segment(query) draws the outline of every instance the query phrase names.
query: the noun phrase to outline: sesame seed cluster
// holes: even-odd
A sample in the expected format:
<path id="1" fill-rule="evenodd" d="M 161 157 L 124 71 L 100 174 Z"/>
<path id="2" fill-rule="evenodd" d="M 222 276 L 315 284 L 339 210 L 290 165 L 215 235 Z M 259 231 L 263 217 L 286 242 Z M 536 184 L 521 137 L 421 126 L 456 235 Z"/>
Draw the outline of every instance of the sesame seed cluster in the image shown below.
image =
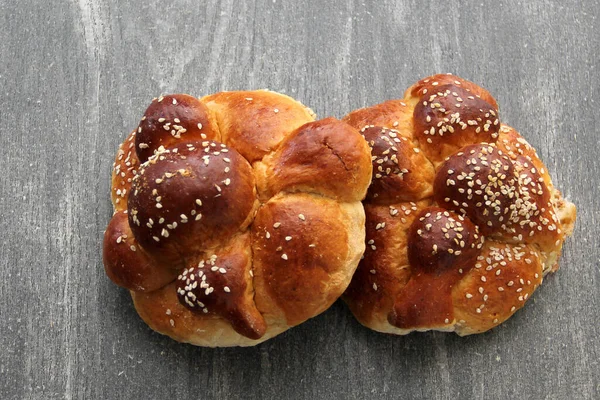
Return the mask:
<path id="1" fill-rule="evenodd" d="M 344 299 L 361 323 L 378 331 L 400 334 L 431 329 L 456 332 L 461 335 L 483 332 L 503 322 L 519 309 L 542 281 L 544 274 L 554 269 L 565 237 L 572 231 L 576 209 L 553 187 L 549 174 L 533 148 L 513 129 L 500 123 L 497 103 L 489 93 L 475 84 L 452 75 L 436 75 L 421 80 L 406 91 L 404 99 L 390 101 L 350 113 L 344 120 L 360 130 L 372 150 L 373 180 L 364 204 L 366 213 L 366 251 Z"/>
<path id="2" fill-rule="evenodd" d="M 314 113 L 290 97 L 267 91 L 225 92 L 199 99 L 183 94 L 159 96 L 152 101 L 137 127 L 119 148 L 113 169 L 112 196 L 115 213 L 105 233 L 104 262 L 107 274 L 115 283 L 130 290 L 138 313 L 150 327 L 177 340 L 205 346 L 253 345 L 267 339 L 324 311 L 343 293 L 349 283 L 364 248 L 364 213 L 360 201 L 365 196 L 371 176 L 369 148 L 357 131 L 346 124 L 332 118 L 314 122 Z M 321 182 L 324 175 L 335 177 L 331 182 Z"/>

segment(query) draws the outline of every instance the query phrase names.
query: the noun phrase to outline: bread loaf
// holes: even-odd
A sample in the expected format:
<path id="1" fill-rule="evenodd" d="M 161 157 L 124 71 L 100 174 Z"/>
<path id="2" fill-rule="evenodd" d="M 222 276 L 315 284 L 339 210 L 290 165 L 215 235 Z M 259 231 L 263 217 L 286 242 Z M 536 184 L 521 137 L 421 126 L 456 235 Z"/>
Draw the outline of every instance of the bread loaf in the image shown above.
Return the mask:
<path id="1" fill-rule="evenodd" d="M 137 312 L 151 328 L 176 340 L 202 346 L 248 346 L 262 342 L 326 310 L 345 290 L 364 250 L 364 211 L 361 203 L 371 179 L 370 150 L 358 131 L 333 117 L 316 122 L 311 111 L 293 99 L 270 91 L 221 92 L 199 99 L 183 94 L 163 96 L 152 101 L 136 130 L 132 132 L 119 149 L 112 174 L 112 197 L 115 213 L 105 232 L 103 254 L 106 273 L 117 284 L 130 290 Z"/>
<path id="2" fill-rule="evenodd" d="M 547 273 L 556 270 L 563 242 L 572 232 L 576 214 L 575 205 L 564 199 L 553 185 L 548 171 L 534 150 L 518 132 L 500 122 L 497 103 L 490 93 L 475 84 L 452 75 L 435 75 L 420 81 L 407 90 L 402 100 L 393 100 L 351 112 L 343 119 L 360 131 L 372 149 L 373 180 L 364 203 L 366 215 L 366 251 L 344 299 L 357 319 L 365 326 L 378 331 L 397 334 L 429 330 L 453 331 L 460 335 L 484 332 L 506 320 L 525 304 Z"/>

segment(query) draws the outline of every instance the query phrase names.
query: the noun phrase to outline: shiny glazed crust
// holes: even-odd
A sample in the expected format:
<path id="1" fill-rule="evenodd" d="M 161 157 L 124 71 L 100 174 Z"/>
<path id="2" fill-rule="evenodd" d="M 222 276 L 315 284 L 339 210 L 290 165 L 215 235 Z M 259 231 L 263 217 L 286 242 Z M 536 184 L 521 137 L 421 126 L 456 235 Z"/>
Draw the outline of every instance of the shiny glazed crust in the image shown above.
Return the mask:
<path id="1" fill-rule="evenodd" d="M 165 96 L 153 100 L 136 129 L 119 148 L 112 175 L 112 197 L 115 213 L 105 233 L 103 254 L 106 273 L 117 284 L 130 290 L 138 313 L 151 328 L 176 340 L 202 346 L 251 346 L 268 339 L 326 310 L 346 290 L 364 249 L 364 211 L 361 203 L 371 179 L 370 150 L 356 129 L 333 118 L 315 122 L 313 112 L 287 96 L 268 91 L 221 92 L 199 99 L 182 94 Z"/>
<path id="2" fill-rule="evenodd" d="M 430 330 L 453 331 L 460 335 L 484 332 L 503 322 L 521 308 L 548 272 L 556 270 L 563 242 L 572 232 L 576 216 L 575 206 L 563 198 L 553 185 L 547 170 L 532 147 L 514 129 L 500 123 L 497 103 L 487 91 L 472 83 L 452 75 L 436 75 L 421 80 L 406 91 L 404 99 L 387 101 L 381 104 L 351 112 L 343 120 L 360 130 L 372 149 L 373 180 L 364 203 L 366 215 L 366 252 L 343 298 L 361 324 L 378 331 L 397 334 Z"/>

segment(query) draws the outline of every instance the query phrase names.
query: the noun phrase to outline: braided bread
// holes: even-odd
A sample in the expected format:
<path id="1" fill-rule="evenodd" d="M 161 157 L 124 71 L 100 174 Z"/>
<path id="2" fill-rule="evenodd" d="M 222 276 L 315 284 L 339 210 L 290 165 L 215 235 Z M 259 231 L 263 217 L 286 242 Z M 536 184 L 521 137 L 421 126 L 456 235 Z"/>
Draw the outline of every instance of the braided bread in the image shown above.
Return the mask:
<path id="1" fill-rule="evenodd" d="M 436 75 L 420 81 L 407 90 L 403 100 L 393 100 L 351 112 L 343 120 L 361 131 L 372 150 L 373 180 L 364 203 L 366 215 L 366 251 L 349 288 L 343 297 L 356 318 L 365 326 L 378 331 L 397 334 L 428 330 L 453 331 L 461 336 L 490 330 L 507 319 L 523 306 L 548 272 L 555 271 L 563 242 L 572 232 L 576 214 L 575 206 L 564 199 L 552 183 L 547 170 L 532 147 L 513 128 L 499 123 L 497 102 L 487 91 L 472 83 L 452 75 Z"/>
<path id="2" fill-rule="evenodd" d="M 106 273 L 115 283 L 130 290 L 138 314 L 151 328 L 176 340 L 203 346 L 248 346 L 262 342 L 324 311 L 341 295 L 346 288 L 364 250 L 364 211 L 360 202 L 365 196 L 371 177 L 370 150 L 357 130 L 334 118 L 315 121 L 311 111 L 291 98 L 270 91 L 221 92 L 199 99 L 183 94 L 164 96 L 153 100 L 139 124 L 119 148 L 112 175 L 112 200 L 115 212 L 105 232 L 103 254 Z"/>

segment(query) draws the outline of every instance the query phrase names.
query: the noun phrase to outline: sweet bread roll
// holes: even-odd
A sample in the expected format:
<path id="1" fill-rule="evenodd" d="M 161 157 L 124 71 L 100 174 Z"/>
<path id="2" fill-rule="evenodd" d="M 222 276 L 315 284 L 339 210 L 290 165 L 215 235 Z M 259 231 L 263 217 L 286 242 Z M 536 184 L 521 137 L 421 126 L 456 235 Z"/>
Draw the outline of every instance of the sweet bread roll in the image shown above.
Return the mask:
<path id="1" fill-rule="evenodd" d="M 499 122 L 497 103 L 487 91 L 472 83 L 452 75 L 436 75 L 420 81 L 407 90 L 403 100 L 393 100 L 352 112 L 343 119 L 361 132 L 372 149 L 373 180 L 364 203 L 366 214 L 366 252 L 343 298 L 362 325 L 378 331 L 397 334 L 430 330 L 453 331 L 460 335 L 484 332 L 503 322 L 524 305 L 548 272 L 556 270 L 563 242 L 572 232 L 576 215 L 575 206 L 563 198 L 552 184 L 548 171 L 531 146 L 514 129 Z"/>
<path id="2" fill-rule="evenodd" d="M 310 110 L 289 97 L 269 91 L 221 92 L 199 99 L 183 94 L 164 96 L 153 100 L 136 129 L 119 148 L 112 176 L 112 199 L 115 212 L 105 232 L 103 254 L 106 273 L 117 284 L 130 290 L 137 312 L 151 328 L 176 340 L 202 346 L 250 346 L 268 339 L 324 311 L 344 292 L 364 250 L 364 211 L 361 203 L 371 179 L 370 149 L 357 130 L 334 118 L 316 121 Z"/>

